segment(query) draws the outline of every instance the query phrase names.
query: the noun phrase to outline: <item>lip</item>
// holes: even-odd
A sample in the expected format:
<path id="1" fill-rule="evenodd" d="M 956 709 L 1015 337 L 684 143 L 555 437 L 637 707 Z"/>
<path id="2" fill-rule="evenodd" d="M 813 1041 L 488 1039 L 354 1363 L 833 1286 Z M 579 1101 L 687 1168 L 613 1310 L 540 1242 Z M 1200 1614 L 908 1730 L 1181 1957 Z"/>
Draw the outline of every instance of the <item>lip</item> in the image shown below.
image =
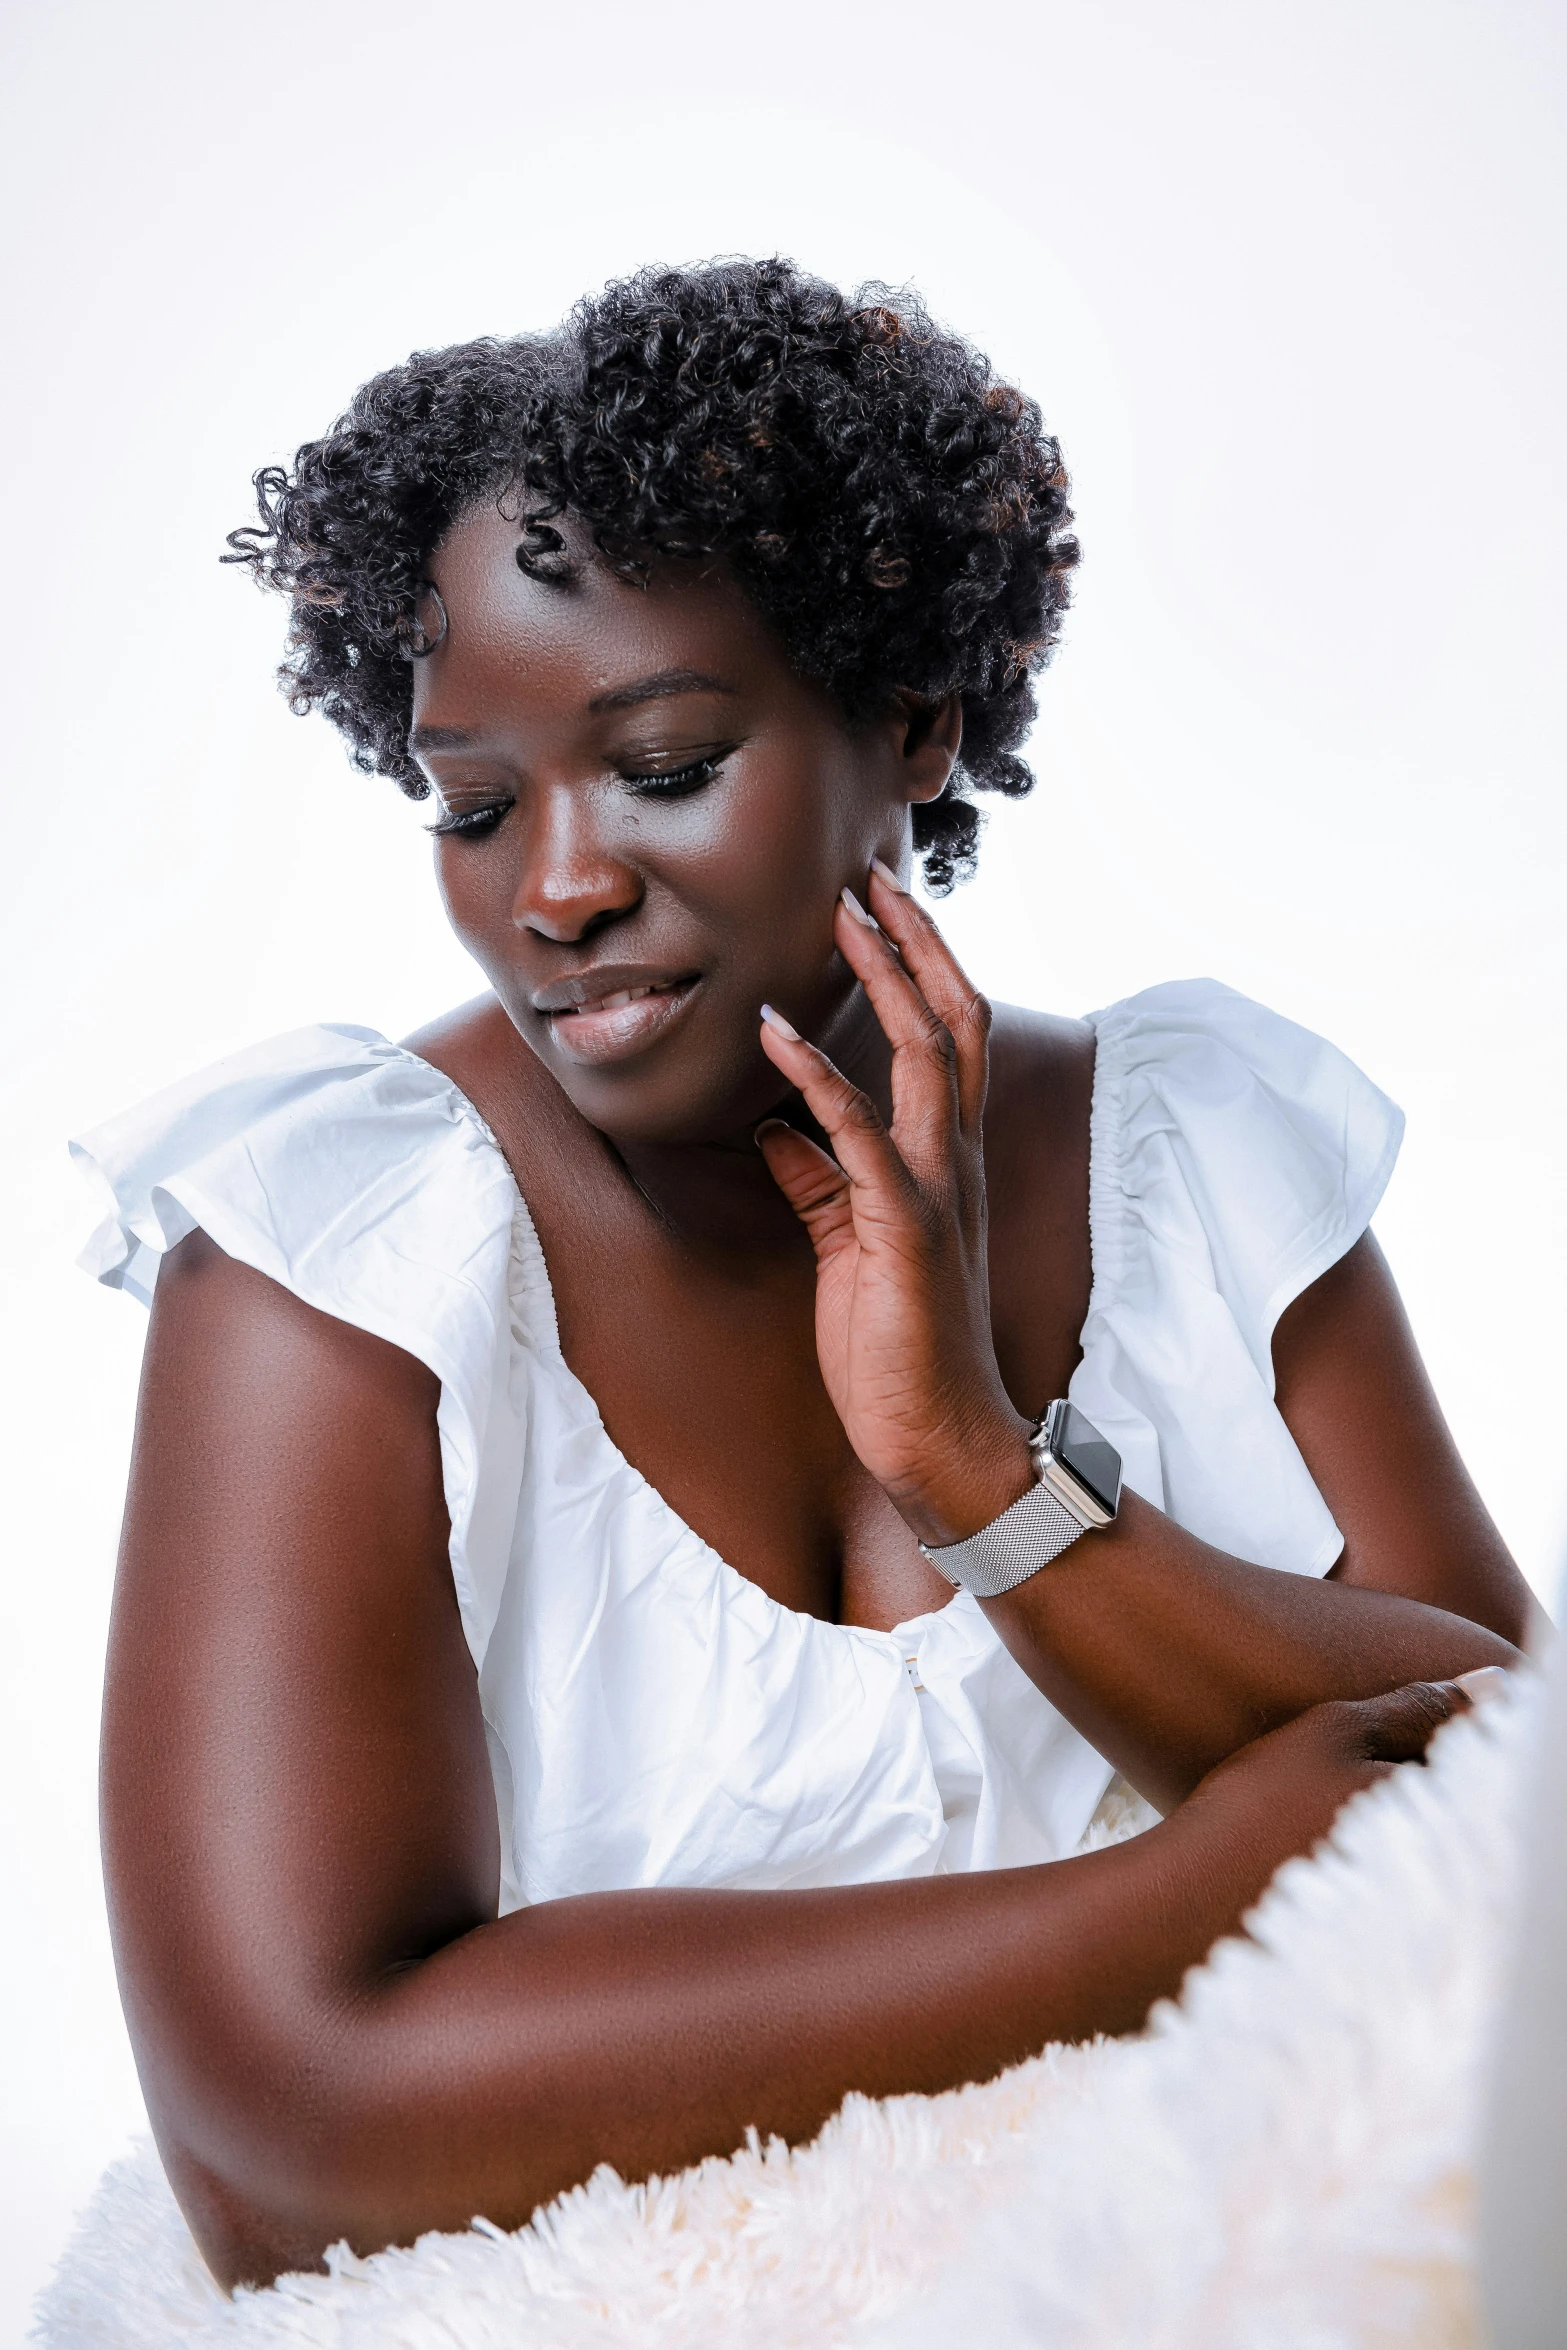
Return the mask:
<path id="1" fill-rule="evenodd" d="M 533 1009 L 548 1023 L 552 1042 L 572 1061 L 595 1065 L 634 1057 L 663 1035 L 684 1013 L 701 985 L 701 975 L 640 966 L 603 965 L 532 991 Z"/>

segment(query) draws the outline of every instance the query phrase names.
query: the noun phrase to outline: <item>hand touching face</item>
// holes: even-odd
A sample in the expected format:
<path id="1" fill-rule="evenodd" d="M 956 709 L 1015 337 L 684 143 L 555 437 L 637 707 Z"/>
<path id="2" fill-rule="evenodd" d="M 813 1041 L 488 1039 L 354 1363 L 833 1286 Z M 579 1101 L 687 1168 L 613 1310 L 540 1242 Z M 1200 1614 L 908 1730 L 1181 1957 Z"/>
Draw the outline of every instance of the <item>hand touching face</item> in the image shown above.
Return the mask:
<path id="1" fill-rule="evenodd" d="M 827 1136 L 833 1156 L 781 1121 L 765 1124 L 757 1137 L 771 1171 L 808 1231 L 817 1257 L 816 1335 L 823 1380 L 856 1453 L 921 1540 L 942 1545 L 971 1535 L 1021 1496 L 1033 1481 L 1028 1425 L 1006 1396 L 991 1330 L 983 1133 L 990 1013 L 930 919 L 880 863 L 867 883 L 874 916 L 846 889 L 837 914 L 839 950 L 856 974 L 891 1047 L 892 1124 L 888 1128 L 869 1096 L 770 1006 L 763 1011 L 762 1045 Z"/>

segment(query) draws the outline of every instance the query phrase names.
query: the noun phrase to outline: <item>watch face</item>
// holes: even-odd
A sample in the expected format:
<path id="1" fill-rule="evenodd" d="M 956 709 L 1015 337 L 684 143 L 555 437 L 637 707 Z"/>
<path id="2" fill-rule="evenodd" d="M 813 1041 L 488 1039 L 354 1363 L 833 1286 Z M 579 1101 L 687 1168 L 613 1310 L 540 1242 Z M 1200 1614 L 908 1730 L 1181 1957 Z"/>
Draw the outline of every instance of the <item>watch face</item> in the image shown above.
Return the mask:
<path id="1" fill-rule="evenodd" d="M 1118 1452 L 1070 1402 L 1065 1402 L 1056 1415 L 1049 1449 L 1111 1516 L 1117 1511 L 1121 1481 L 1121 1458 Z"/>

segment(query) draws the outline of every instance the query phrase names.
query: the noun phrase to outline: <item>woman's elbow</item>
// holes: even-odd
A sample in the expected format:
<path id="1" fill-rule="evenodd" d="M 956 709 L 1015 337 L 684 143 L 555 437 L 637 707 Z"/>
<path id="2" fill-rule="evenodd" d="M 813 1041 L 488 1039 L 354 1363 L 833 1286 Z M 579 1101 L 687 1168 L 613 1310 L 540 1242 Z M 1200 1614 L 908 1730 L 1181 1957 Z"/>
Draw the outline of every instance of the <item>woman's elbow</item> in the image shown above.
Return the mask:
<path id="1" fill-rule="evenodd" d="M 328 2032 L 300 2032 L 280 2048 L 275 2031 L 247 2033 L 198 2068 L 185 2068 L 175 2095 L 169 2082 L 147 2084 L 155 2138 L 172 2189 L 205 2263 L 223 2288 L 268 2285 L 290 2271 L 321 2271 L 329 2247 L 345 2241 L 358 2253 L 380 2250 L 420 2232 L 407 2209 L 410 2138 L 406 2105 L 375 2061 L 374 2034 L 349 2021 Z"/>

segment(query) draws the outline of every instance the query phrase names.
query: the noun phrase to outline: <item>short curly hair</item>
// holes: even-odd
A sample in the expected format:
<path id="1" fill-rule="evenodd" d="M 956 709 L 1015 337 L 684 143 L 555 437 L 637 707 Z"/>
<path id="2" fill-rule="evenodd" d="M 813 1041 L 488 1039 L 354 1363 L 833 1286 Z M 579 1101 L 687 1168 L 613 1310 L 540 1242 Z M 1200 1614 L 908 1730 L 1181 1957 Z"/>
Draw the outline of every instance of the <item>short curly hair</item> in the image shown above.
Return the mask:
<path id="1" fill-rule="evenodd" d="M 1034 402 L 996 378 L 986 358 L 934 324 L 913 295 L 870 285 L 852 299 L 782 258 L 642 271 L 581 302 L 552 336 L 474 342 L 415 356 L 366 383 L 328 434 L 254 477 L 261 522 L 230 534 L 228 556 L 291 598 L 291 628 L 280 678 L 296 713 L 317 707 L 347 736 L 355 763 L 422 799 L 429 789 L 407 751 L 424 566 L 449 527 L 487 495 L 516 503 L 521 567 L 547 575 L 564 542 L 553 521 L 574 517 L 619 576 L 644 581 L 656 567 L 722 558 L 776 631 L 797 671 L 825 686 L 851 720 L 886 710 L 897 691 L 932 699 L 959 692 L 964 720 L 960 767 L 942 797 L 913 811 L 928 886 L 940 892 L 973 869 L 980 820 L 963 784 L 1021 797 L 1033 778 L 1016 751 L 1035 713 L 1032 680 L 1057 641 L 1077 553 L 1062 457 Z"/>

